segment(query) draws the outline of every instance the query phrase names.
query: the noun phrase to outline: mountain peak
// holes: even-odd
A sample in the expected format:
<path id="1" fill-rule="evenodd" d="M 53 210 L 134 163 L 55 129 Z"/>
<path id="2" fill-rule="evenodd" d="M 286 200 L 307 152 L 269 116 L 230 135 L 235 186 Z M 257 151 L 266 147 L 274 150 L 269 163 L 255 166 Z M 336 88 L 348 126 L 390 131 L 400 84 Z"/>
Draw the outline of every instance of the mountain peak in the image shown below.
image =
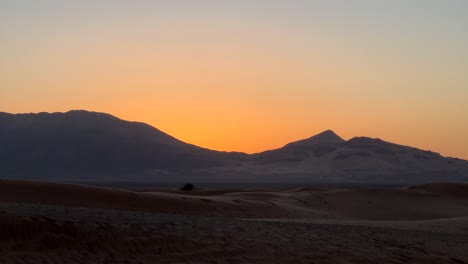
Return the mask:
<path id="1" fill-rule="evenodd" d="M 313 141 L 315 143 L 329 143 L 344 142 L 345 140 L 338 136 L 334 131 L 330 130 L 326 130 L 318 134 L 307 139 L 306 140 L 306 141 L 311 142 Z"/>
<path id="2" fill-rule="evenodd" d="M 298 145 L 313 145 L 323 143 L 338 143 L 345 142 L 345 140 L 338 136 L 334 131 L 330 130 L 326 130 L 318 134 L 306 139 L 290 143 L 291 144 L 289 144 L 285 146 Z"/>

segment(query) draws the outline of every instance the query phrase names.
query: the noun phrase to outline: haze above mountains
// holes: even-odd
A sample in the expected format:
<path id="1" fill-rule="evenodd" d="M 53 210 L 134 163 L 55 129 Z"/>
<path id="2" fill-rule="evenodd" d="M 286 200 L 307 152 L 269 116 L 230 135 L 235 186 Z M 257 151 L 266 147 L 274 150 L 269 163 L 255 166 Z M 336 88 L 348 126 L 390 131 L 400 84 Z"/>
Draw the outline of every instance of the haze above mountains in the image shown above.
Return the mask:
<path id="1" fill-rule="evenodd" d="M 412 184 L 439 181 L 468 181 L 468 161 L 444 157 L 436 153 L 365 137 L 356 137 L 346 141 L 329 130 L 307 139 L 290 143 L 281 148 L 254 154 L 215 151 L 185 143 L 155 128 L 143 123 L 125 121 L 107 114 L 83 111 L 72 111 L 65 113 L 14 114 L 0 113 L 0 174 L 2 178 L 89 181 L 148 181 L 241 182 L 286 182 L 309 183 L 385 183 Z"/>

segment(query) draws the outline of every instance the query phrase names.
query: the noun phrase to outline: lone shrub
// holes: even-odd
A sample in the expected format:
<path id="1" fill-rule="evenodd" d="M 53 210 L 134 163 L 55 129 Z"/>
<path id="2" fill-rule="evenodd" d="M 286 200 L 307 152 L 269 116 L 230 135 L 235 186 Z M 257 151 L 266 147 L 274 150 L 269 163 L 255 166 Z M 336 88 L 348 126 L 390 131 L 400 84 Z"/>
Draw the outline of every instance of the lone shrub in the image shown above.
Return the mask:
<path id="1" fill-rule="evenodd" d="M 194 187 L 194 184 L 190 183 L 186 183 L 179 189 L 182 191 L 193 191 Z"/>

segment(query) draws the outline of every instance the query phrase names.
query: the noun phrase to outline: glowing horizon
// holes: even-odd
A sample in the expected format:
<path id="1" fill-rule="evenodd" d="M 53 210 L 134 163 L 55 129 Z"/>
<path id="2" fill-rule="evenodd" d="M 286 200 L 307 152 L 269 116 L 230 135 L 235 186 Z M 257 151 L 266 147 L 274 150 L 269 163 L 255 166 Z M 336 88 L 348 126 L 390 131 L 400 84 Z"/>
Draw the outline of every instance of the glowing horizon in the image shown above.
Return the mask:
<path id="1" fill-rule="evenodd" d="M 110 114 L 124 121 L 135 122 L 142 122 L 147 124 L 183 142 L 205 148 L 213 150 L 231 152 L 241 152 L 245 153 L 250 154 L 258 153 L 283 147 L 288 144 L 297 141 L 303 140 L 319 134 L 328 130 L 332 131 L 346 141 L 355 137 L 363 137 L 378 138 L 385 141 L 401 145 L 405 145 L 411 147 L 416 147 L 416 146 L 405 144 L 398 142 L 391 141 L 384 138 L 378 137 L 371 137 L 367 135 L 355 135 L 347 137 L 343 137 L 340 133 L 340 131 L 336 131 L 332 129 L 326 129 L 319 131 L 314 134 L 307 135 L 300 138 L 296 138 L 286 142 L 274 142 L 274 144 L 267 146 L 273 146 L 262 149 L 258 149 L 254 148 L 253 151 L 246 151 L 235 149 L 228 150 L 226 149 L 221 149 L 214 147 L 209 147 L 202 145 L 197 144 L 180 138 L 157 127 L 157 125 L 153 125 L 139 120 L 128 120 L 112 114 L 103 112 L 87 110 L 88 109 L 71 109 L 67 111 L 51 112 L 46 113 L 65 113 L 69 111 L 74 111 L 78 110 L 101 113 L 106 114 Z M 14 114 L 27 114 L 31 113 L 36 114 L 40 112 L 26 112 L 24 113 L 11 113 Z M 437 152 L 432 149 L 426 149 L 418 147 L 417 148 L 424 150 L 430 151 Z M 449 157 L 458 158 L 462 158 L 456 156 L 448 156 Z M 447 156 L 442 153 L 438 153 L 443 156 Z M 45 110 L 41 112 L 46 112 Z"/>
<path id="2" fill-rule="evenodd" d="M 15 113 L 34 112 L 65 112 L 74 108 L 109 113 L 123 119 L 147 123 L 185 142 L 212 149 L 252 153 L 280 147 L 289 142 L 300 140 L 330 129 L 346 139 L 356 136 L 366 136 L 437 152 L 443 155 L 468 159 L 468 16 L 468 2 L 455 0 L 441 1 L 375 1 L 367 0 L 345 1 L 313 1 L 299 0 L 286 3 L 278 0 L 228 1 L 190 1 L 176 0 L 162 3 L 157 1 L 52 1 L 20 1 L 6 0 L 0 2 L 0 111 Z"/>

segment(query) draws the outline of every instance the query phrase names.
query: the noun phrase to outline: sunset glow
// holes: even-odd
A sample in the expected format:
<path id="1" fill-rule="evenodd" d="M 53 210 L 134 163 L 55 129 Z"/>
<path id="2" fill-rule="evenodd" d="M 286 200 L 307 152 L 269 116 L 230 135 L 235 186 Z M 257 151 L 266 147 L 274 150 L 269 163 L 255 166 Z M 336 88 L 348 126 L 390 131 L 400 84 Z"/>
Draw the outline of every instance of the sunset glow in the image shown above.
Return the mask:
<path id="1" fill-rule="evenodd" d="M 444 155 L 468 159 L 468 1 L 402 1 L 288 1 L 208 1 L 7 1 L 0 1 L 0 111 L 15 113 L 34 112 L 60 112 L 77 109 L 105 112 L 126 120 L 145 122 L 183 141 L 215 150 L 257 152 L 282 146 L 289 142 L 309 137 L 330 128 L 345 139 L 355 136 L 368 136 L 439 152 Z"/>

